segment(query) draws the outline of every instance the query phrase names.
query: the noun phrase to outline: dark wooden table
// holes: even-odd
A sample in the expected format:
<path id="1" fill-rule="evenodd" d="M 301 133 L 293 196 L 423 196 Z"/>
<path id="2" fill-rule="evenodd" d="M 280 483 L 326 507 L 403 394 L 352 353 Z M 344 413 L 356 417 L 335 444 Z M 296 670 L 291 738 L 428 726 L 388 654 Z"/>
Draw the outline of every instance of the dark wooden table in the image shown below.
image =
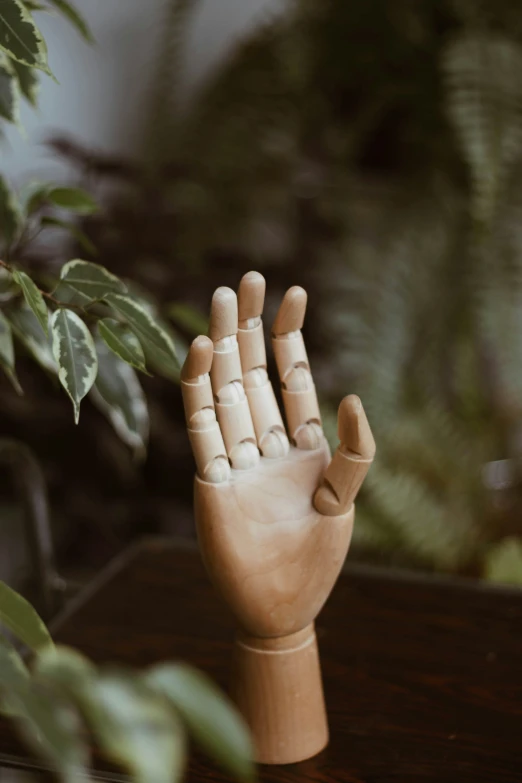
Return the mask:
<path id="1" fill-rule="evenodd" d="M 385 571 L 347 567 L 317 623 L 332 741 L 325 751 L 312 760 L 288 767 L 265 767 L 260 770 L 260 780 L 293 783 L 311 781 L 346 783 L 514 783 L 522 780 L 522 591 L 484 588 L 478 584 L 393 574 Z M 76 646 L 98 662 L 118 662 L 140 667 L 165 659 L 185 659 L 202 668 L 226 687 L 233 632 L 233 620 L 210 586 L 195 548 L 161 540 L 145 542 L 114 562 L 89 589 L 80 596 L 54 626 L 56 641 Z M 33 765 L 5 722 L 0 724 L 0 762 L 26 767 Z M 193 783 L 229 780 L 204 758 L 193 757 L 187 779 Z M 102 765 L 100 776 L 106 780 L 115 779 Z"/>

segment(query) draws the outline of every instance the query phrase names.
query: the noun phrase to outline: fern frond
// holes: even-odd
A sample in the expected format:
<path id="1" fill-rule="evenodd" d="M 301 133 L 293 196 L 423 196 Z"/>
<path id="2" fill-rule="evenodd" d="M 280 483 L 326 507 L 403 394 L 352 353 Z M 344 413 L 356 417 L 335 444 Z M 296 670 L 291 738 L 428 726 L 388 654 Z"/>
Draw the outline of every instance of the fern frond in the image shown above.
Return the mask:
<path id="1" fill-rule="evenodd" d="M 522 155 L 522 81 L 519 76 L 522 71 L 522 46 L 502 35 L 466 32 L 450 42 L 442 55 L 442 68 L 445 79 L 448 114 L 460 143 L 463 155 L 469 166 L 472 182 L 472 215 L 480 225 L 489 226 L 494 216 L 511 166 Z"/>
<path id="2" fill-rule="evenodd" d="M 398 471 L 384 465 L 378 458 L 367 476 L 367 489 L 371 496 L 372 506 L 382 513 L 400 540 L 402 548 L 416 561 L 444 570 L 453 571 L 472 561 L 476 555 L 477 539 L 476 527 L 466 498 L 460 498 L 430 492 L 425 483 L 413 474 Z"/>
<path id="3" fill-rule="evenodd" d="M 157 165 L 163 163 L 172 156 L 173 140 L 174 131 L 178 120 L 183 57 L 183 43 L 186 36 L 188 23 L 199 0 L 164 0 L 165 6 L 160 39 L 159 52 L 152 89 L 150 116 L 147 128 L 147 158 Z"/>

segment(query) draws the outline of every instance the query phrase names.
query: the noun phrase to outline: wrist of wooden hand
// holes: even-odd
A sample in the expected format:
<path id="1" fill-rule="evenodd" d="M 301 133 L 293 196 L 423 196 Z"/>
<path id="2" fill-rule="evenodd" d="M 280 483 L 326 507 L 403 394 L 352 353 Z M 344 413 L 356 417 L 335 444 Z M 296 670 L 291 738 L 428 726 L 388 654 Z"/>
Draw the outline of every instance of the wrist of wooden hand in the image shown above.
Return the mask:
<path id="1" fill-rule="evenodd" d="M 236 639 L 233 678 L 233 694 L 239 708 L 250 727 L 255 741 L 257 762 L 275 764 L 294 763 L 314 755 L 324 748 L 328 741 L 328 732 L 315 630 L 312 624 L 296 633 L 278 638 L 259 638 L 239 633 Z"/>

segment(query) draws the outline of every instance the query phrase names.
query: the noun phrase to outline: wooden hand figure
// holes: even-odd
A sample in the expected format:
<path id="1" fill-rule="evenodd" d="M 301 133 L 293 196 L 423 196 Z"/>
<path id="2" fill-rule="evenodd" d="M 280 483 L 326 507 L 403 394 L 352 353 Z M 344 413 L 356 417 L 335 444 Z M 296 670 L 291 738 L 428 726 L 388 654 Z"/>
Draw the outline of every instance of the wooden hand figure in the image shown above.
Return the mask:
<path id="1" fill-rule="evenodd" d="M 234 696 L 252 731 L 258 760 L 263 763 L 291 763 L 310 757 L 327 745 L 328 733 L 314 625 L 314 621 L 332 589 L 348 551 L 354 519 L 354 500 L 373 459 L 375 444 L 360 400 L 352 394 L 340 403 L 338 425 L 340 445 L 332 460 L 322 431 L 318 403 L 301 331 L 308 299 L 304 290 L 295 286 L 286 293 L 272 328 L 272 343 L 280 378 L 287 423 L 286 432 L 268 375 L 262 322 L 265 282 L 261 275 L 252 271 L 241 279 L 238 298 L 230 288 L 217 288 L 212 301 L 210 336 L 194 339 L 182 371 L 182 387 L 188 431 L 196 461 L 195 498 L 196 522 L 201 551 L 207 570 L 237 618 L 239 629 L 235 645 Z"/>

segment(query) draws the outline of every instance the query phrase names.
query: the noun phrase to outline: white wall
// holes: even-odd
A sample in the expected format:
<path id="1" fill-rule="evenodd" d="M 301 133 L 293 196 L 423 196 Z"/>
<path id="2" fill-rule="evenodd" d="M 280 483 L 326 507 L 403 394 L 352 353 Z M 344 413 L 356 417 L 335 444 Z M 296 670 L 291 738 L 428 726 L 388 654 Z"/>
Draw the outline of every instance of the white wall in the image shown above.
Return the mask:
<path id="1" fill-rule="evenodd" d="M 90 24 L 96 40 L 94 48 L 87 45 L 61 17 L 38 13 L 38 23 L 48 44 L 50 65 L 60 84 L 42 76 L 40 106 L 37 112 L 26 106 L 22 107 L 22 122 L 26 130 L 26 138 L 21 138 L 15 128 L 8 129 L 7 140 L 0 151 L 2 172 L 17 184 L 30 177 L 66 177 L 67 172 L 41 144 L 56 131 L 68 133 L 80 141 L 100 149 L 131 153 L 138 148 L 146 104 L 145 97 L 154 67 L 156 45 L 161 33 L 161 23 L 165 0 L 76 0 L 76 4 Z M 281 9 L 286 0 L 200 0 L 186 44 L 184 87 L 186 93 L 192 92 L 211 67 L 223 56 L 234 39 L 243 34 L 253 25 Z"/>

